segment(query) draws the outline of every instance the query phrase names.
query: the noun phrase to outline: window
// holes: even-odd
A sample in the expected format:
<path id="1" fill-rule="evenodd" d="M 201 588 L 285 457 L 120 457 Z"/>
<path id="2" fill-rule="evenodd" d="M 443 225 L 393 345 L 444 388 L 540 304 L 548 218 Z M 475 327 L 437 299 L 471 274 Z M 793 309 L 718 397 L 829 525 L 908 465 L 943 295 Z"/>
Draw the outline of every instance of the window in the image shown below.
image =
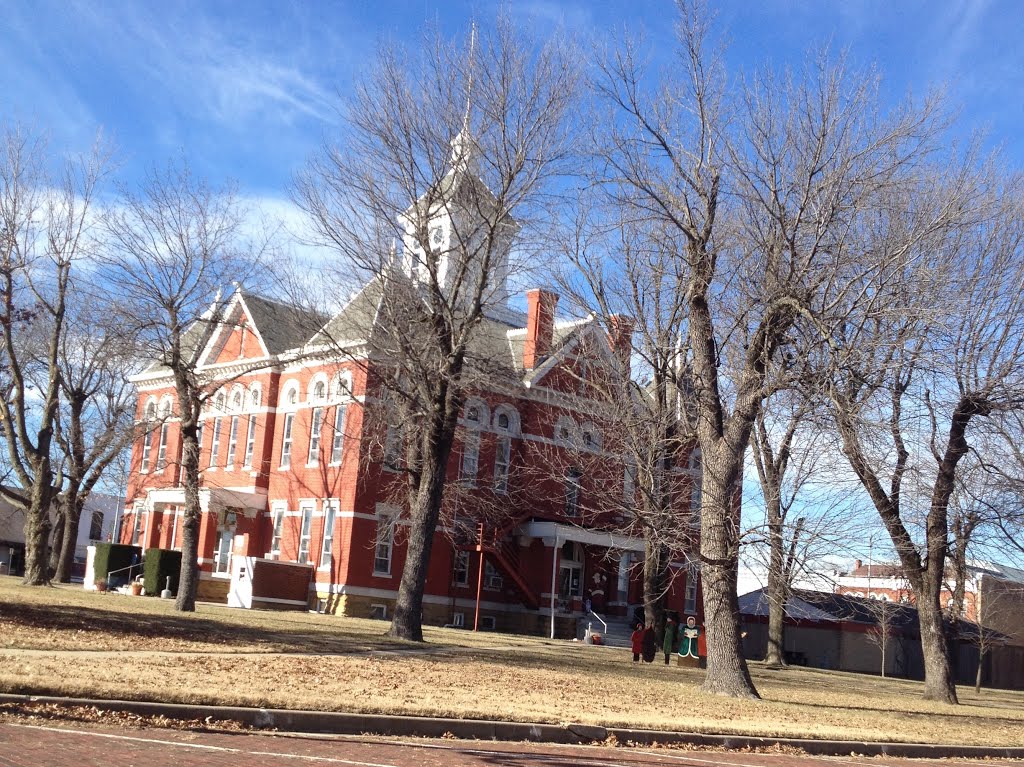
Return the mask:
<path id="1" fill-rule="evenodd" d="M 373 571 L 374 575 L 384 575 L 389 576 L 391 572 L 391 562 L 394 533 L 394 516 L 378 514 L 377 533 Z"/>
<path id="2" fill-rule="evenodd" d="M 297 560 L 298 564 L 306 564 L 309 560 L 309 555 L 312 517 L 314 509 L 312 505 L 308 504 L 300 505 L 301 523 Z"/>
<path id="3" fill-rule="evenodd" d="M 487 631 L 492 631 L 496 629 L 496 618 L 493 616 L 481 616 L 480 621 L 480 629 Z"/>
<path id="4" fill-rule="evenodd" d="M 244 455 L 243 466 L 247 468 L 251 467 L 253 458 L 256 429 L 257 417 L 254 413 L 248 416 L 247 434 L 245 451 Z"/>
<path id="5" fill-rule="evenodd" d="M 456 553 L 454 564 L 453 579 L 454 584 L 464 586 L 469 584 L 469 552 L 465 551 L 460 551 Z"/>
<path id="6" fill-rule="evenodd" d="M 338 501 L 327 501 L 324 506 L 325 514 L 324 528 L 321 553 L 319 566 L 322 568 L 329 568 L 332 562 L 333 541 L 335 521 L 338 509 Z"/>
<path id="7" fill-rule="evenodd" d="M 156 467 L 157 471 L 162 471 L 166 466 L 167 438 L 168 423 L 163 423 L 160 429 Z"/>
<path id="8" fill-rule="evenodd" d="M 286 392 L 285 399 L 285 404 L 291 406 L 296 405 L 298 400 L 297 389 L 293 387 Z"/>
<path id="9" fill-rule="evenodd" d="M 583 446 L 586 450 L 595 451 L 599 449 L 601 445 L 601 438 L 596 428 L 591 425 L 583 426 L 582 435 L 582 442 Z"/>
<path id="10" fill-rule="evenodd" d="M 347 407 L 343 404 L 338 404 L 335 409 L 335 415 L 332 436 L 332 445 L 330 462 L 333 466 L 341 463 L 343 446 L 346 414 Z"/>
<path id="11" fill-rule="evenodd" d="M 225 574 L 230 572 L 231 552 L 234 535 L 232 529 L 225 529 L 220 532 L 215 553 L 213 573 L 218 574 Z"/>
<path id="12" fill-rule="evenodd" d="M 214 424 L 211 448 L 211 453 L 209 467 L 214 468 L 217 466 L 221 431 L 221 418 L 214 418 Z"/>
<path id="13" fill-rule="evenodd" d="M 334 397 L 340 399 L 348 398 L 352 396 L 352 378 L 350 373 L 346 372 L 342 372 L 334 379 Z"/>
<path id="14" fill-rule="evenodd" d="M 225 409 L 225 395 L 223 392 L 219 392 L 215 399 L 215 408 L 222 413 Z"/>
<path id="15" fill-rule="evenodd" d="M 634 508 L 636 493 L 637 467 L 631 464 L 626 464 L 624 468 L 623 487 L 623 502 L 627 508 Z"/>
<path id="16" fill-rule="evenodd" d="M 452 616 L 451 626 L 457 628 L 463 628 L 465 625 L 465 614 L 461 612 L 455 612 Z"/>
<path id="17" fill-rule="evenodd" d="M 480 431 L 473 430 L 465 432 L 463 442 L 463 452 L 460 473 L 460 480 L 467 485 L 475 485 L 479 466 L 480 436 Z"/>
<path id="18" fill-rule="evenodd" d="M 489 561 L 485 561 L 484 584 L 484 588 L 490 590 L 500 590 L 503 586 L 503 577 L 493 566 Z"/>
<path id="19" fill-rule="evenodd" d="M 150 467 L 150 458 L 151 446 L 153 438 L 153 434 L 147 431 L 142 438 L 142 455 L 140 471 L 144 473 L 148 472 Z"/>
<path id="20" fill-rule="evenodd" d="M 685 597 L 684 612 L 692 614 L 696 613 L 697 607 L 697 575 L 691 571 L 687 576 L 685 591 Z"/>
<path id="21" fill-rule="evenodd" d="M 200 420 L 197 424 L 196 436 L 197 454 L 201 454 L 203 442 L 204 426 L 204 422 Z"/>
<path id="22" fill-rule="evenodd" d="M 241 411 L 243 404 L 243 392 L 239 389 L 233 393 L 231 401 L 231 409 L 236 412 Z"/>
<path id="23" fill-rule="evenodd" d="M 499 435 L 497 439 L 495 455 L 494 488 L 497 493 L 506 493 L 508 489 L 508 482 L 511 452 L 511 438 L 507 435 Z"/>
<path id="24" fill-rule="evenodd" d="M 292 430 L 294 419 L 294 413 L 287 413 L 285 419 L 283 429 L 280 468 L 285 469 L 290 467 L 290 463 L 292 444 Z"/>
<path id="25" fill-rule="evenodd" d="M 283 525 L 285 512 L 284 508 L 278 507 L 273 511 L 273 531 L 271 545 L 269 554 L 271 559 L 280 559 L 280 548 L 283 531 Z"/>
<path id="26" fill-rule="evenodd" d="M 155 401 L 150 400 L 147 404 L 145 408 L 145 416 L 144 416 L 147 421 L 151 421 L 155 420 L 156 416 L 156 405 Z"/>
<path id="27" fill-rule="evenodd" d="M 383 620 L 387 620 L 387 605 L 383 604 L 371 604 L 369 617 L 372 619 Z"/>
<path id="28" fill-rule="evenodd" d="M 401 456 L 403 437 L 401 427 L 389 424 L 386 433 L 384 449 L 384 468 L 391 471 L 398 471 L 401 467 Z"/>
<path id="29" fill-rule="evenodd" d="M 311 466 L 319 462 L 323 407 L 317 407 L 312 410 L 310 433 L 309 451 L 307 463 Z M 324 386 L 321 382 L 318 386 Z"/>
<path id="30" fill-rule="evenodd" d="M 144 513 L 144 509 L 140 507 L 135 507 L 134 521 L 131 540 L 131 545 L 138 545 L 141 533 Z"/>
<path id="31" fill-rule="evenodd" d="M 250 392 L 250 406 L 253 408 L 259 408 L 261 401 L 261 392 L 259 388 L 253 388 Z"/>
<path id="32" fill-rule="evenodd" d="M 311 399 L 315 402 L 321 402 L 326 399 L 326 383 L 322 380 L 317 380 L 313 385 L 311 392 Z"/>
<path id="33" fill-rule="evenodd" d="M 230 423 L 228 449 L 227 463 L 227 467 L 233 467 L 235 462 L 238 436 L 238 428 L 239 416 L 233 416 Z"/>
<path id="34" fill-rule="evenodd" d="M 509 415 L 503 412 L 498 414 L 497 420 L 496 422 L 497 428 L 507 431 L 510 427 L 510 422 Z"/>
<path id="35" fill-rule="evenodd" d="M 90 532 L 89 534 L 90 540 L 98 541 L 102 539 L 103 535 L 103 527 L 104 517 L 102 511 L 94 511 L 91 517 Z"/>
<path id="36" fill-rule="evenodd" d="M 578 469 L 569 469 L 565 477 L 565 515 L 568 517 L 576 517 L 579 513 L 582 472 Z"/>

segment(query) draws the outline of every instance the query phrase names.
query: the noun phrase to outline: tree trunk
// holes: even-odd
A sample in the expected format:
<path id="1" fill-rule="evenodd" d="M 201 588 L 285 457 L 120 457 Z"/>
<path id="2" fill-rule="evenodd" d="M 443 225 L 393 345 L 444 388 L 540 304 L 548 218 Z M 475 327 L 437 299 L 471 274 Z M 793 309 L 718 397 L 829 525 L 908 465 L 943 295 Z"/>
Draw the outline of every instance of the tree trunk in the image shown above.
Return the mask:
<path id="1" fill-rule="evenodd" d="M 55 551 L 56 557 L 55 580 L 60 583 L 70 583 L 80 524 L 82 505 L 77 489 L 71 487 L 65 492 L 60 517 L 63 521 L 63 527 L 59 546 Z M 58 540 L 55 534 L 54 541 Z"/>
<path id="2" fill-rule="evenodd" d="M 653 625 L 660 642 L 664 638 L 665 616 L 664 612 L 665 600 L 665 563 L 667 558 L 663 546 L 655 540 L 650 540 L 650 534 L 645 544 L 645 555 L 643 575 L 643 587 L 645 624 Z"/>
<path id="3" fill-rule="evenodd" d="M 730 458 L 724 461 L 709 451 L 703 450 L 701 552 L 707 655 L 707 671 L 702 689 L 706 692 L 738 698 L 759 698 L 743 655 L 739 629 L 740 615 L 737 592 L 738 572 L 738 513 L 729 490 L 739 478 L 738 462 Z"/>
<path id="4" fill-rule="evenodd" d="M 979 647 L 979 651 L 975 682 L 975 693 L 980 694 L 982 686 L 984 652 L 983 648 Z"/>
<path id="5" fill-rule="evenodd" d="M 942 611 L 939 605 L 939 596 L 937 592 L 933 595 L 920 595 L 917 606 L 919 617 L 925 672 L 924 699 L 953 704 L 958 703 L 957 695 L 949 661 L 949 655 L 943 623 Z"/>
<path id="6" fill-rule="evenodd" d="M 767 593 L 769 613 L 767 649 L 765 659 L 767 665 L 778 668 L 786 665 L 784 654 L 784 618 L 787 593 L 784 570 L 784 559 L 782 525 L 777 519 L 779 514 L 769 512 L 769 534 L 770 558 L 767 583 Z"/>
<path id="7" fill-rule="evenodd" d="M 59 506 L 53 525 L 51 533 L 51 539 L 49 555 L 49 570 L 51 578 L 54 578 L 59 566 L 60 556 L 63 546 L 64 532 L 66 525 L 65 504 L 62 502 Z"/>
<path id="8" fill-rule="evenodd" d="M 198 566 L 198 555 L 201 512 L 199 493 L 199 456 L 195 420 L 188 423 L 182 421 L 182 472 L 185 503 L 182 525 L 182 551 L 180 577 L 177 585 L 176 610 L 186 612 L 194 612 L 199 575 Z M 200 408 L 195 406 L 196 415 Z M 181 393 L 178 402 L 182 402 Z"/>
<path id="9" fill-rule="evenodd" d="M 24 584 L 36 586 L 46 585 L 50 583 L 48 555 L 52 524 L 50 516 L 53 496 L 52 477 L 48 459 L 43 458 L 35 473 L 35 484 L 31 487 L 30 503 L 26 513 L 25 535 L 26 545 Z"/>
<path id="10" fill-rule="evenodd" d="M 431 450 L 424 455 L 419 487 L 414 499 L 408 536 L 406 555 L 392 622 L 387 636 L 419 642 L 423 641 L 422 620 L 423 595 L 429 566 L 434 536 L 440 514 L 448 462 L 453 439 L 432 441 Z"/>

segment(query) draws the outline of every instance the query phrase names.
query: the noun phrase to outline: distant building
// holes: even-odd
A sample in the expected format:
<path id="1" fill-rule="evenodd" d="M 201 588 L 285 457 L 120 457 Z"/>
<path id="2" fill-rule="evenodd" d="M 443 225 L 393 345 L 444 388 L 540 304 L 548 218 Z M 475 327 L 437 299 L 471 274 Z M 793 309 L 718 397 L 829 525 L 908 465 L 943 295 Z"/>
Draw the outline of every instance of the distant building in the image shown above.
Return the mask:
<path id="1" fill-rule="evenodd" d="M 81 577 L 84 572 L 87 547 L 91 544 L 112 539 L 119 510 L 124 502 L 118 497 L 93 492 L 86 502 L 79 525 L 72 577 Z M 24 510 L 0 500 L 0 574 L 23 575 L 25 554 L 25 538 L 24 534 L 25 518 Z"/>
<path id="2" fill-rule="evenodd" d="M 984 561 L 974 560 L 968 564 L 964 598 L 964 618 L 1000 632 L 1008 637 L 1011 644 L 1024 646 L 1024 570 Z M 836 593 L 913 605 L 915 597 L 899 566 L 892 563 L 876 563 L 867 565 L 856 559 L 853 569 L 838 574 L 835 578 Z M 943 608 L 953 607 L 952 573 L 947 573 L 946 586 L 940 596 Z"/>

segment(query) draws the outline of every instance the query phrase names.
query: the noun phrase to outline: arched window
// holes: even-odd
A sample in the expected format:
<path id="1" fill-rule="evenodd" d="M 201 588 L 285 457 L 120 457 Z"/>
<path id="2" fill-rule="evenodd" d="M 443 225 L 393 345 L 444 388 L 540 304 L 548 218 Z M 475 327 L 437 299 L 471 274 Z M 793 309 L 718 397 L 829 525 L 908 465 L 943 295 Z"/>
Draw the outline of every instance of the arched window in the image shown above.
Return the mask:
<path id="1" fill-rule="evenodd" d="M 215 399 L 215 408 L 222 413 L 225 409 L 225 396 L 224 392 L 218 392 Z"/>
<path id="2" fill-rule="evenodd" d="M 555 441 L 564 446 L 574 446 L 576 443 L 576 436 L 578 432 L 578 428 L 574 420 L 570 416 L 564 415 L 558 418 L 555 428 Z"/>
<path id="3" fill-rule="evenodd" d="M 255 386 L 251 388 L 249 393 L 250 405 L 251 408 L 259 408 L 261 401 L 261 390 Z"/>
<path id="4" fill-rule="evenodd" d="M 494 418 L 494 429 L 497 434 L 495 449 L 494 488 L 496 493 L 506 493 L 508 489 L 508 483 L 511 461 L 511 442 L 513 434 L 519 434 L 518 415 L 514 409 L 506 405 L 501 405 L 496 410 Z"/>
<path id="5" fill-rule="evenodd" d="M 160 417 L 164 419 L 169 418 L 172 412 L 172 401 L 170 397 L 165 397 L 160 404 Z"/>
<path id="6" fill-rule="evenodd" d="M 594 451 L 600 449 L 601 445 L 601 437 L 599 432 L 593 424 L 584 424 L 581 431 L 582 437 L 582 445 L 584 449 Z"/>
<path id="7" fill-rule="evenodd" d="M 313 399 L 316 401 L 323 401 L 326 397 L 326 387 L 323 381 L 318 381 L 314 384 L 313 391 Z"/>
<path id="8" fill-rule="evenodd" d="M 156 419 L 156 404 L 155 400 L 150 399 L 147 403 L 145 407 L 145 420 L 151 421 Z"/>
<path id="9" fill-rule="evenodd" d="M 338 399 L 347 399 L 352 397 L 352 377 L 351 373 L 347 371 L 343 371 L 336 376 L 333 383 L 333 396 Z"/>
<path id="10" fill-rule="evenodd" d="M 298 395 L 299 387 L 298 382 L 293 380 L 287 382 L 282 389 L 283 393 L 280 400 L 283 407 L 290 408 L 296 407 L 298 403 Z"/>
<path id="11" fill-rule="evenodd" d="M 242 409 L 244 396 L 241 389 L 237 389 L 232 393 L 231 404 L 231 408 L 233 412 L 237 412 Z"/>

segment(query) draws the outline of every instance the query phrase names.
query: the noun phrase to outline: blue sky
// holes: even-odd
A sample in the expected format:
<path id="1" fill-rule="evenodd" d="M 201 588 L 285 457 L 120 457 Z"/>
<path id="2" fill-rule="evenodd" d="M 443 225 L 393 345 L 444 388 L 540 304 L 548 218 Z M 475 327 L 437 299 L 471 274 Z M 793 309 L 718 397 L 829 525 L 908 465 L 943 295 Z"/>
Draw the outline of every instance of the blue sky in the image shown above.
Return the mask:
<path id="1" fill-rule="evenodd" d="M 4 114 L 49 132 L 54 150 L 87 149 L 99 128 L 118 146 L 122 174 L 129 180 L 150 163 L 184 151 L 198 171 L 215 180 L 234 178 L 246 196 L 271 200 L 287 198 L 290 179 L 337 121 L 336 110 L 381 39 L 398 39 L 414 46 L 424 23 L 439 23 L 448 34 L 460 31 L 473 16 L 486 24 L 500 9 L 490 0 L 336 2 L 155 2 L 11 0 L 5 4 L 0 45 L 0 106 Z M 723 0 L 711 3 L 731 41 L 729 57 L 736 72 L 769 60 L 777 65 L 792 62 L 823 42 L 848 50 L 857 64 L 878 63 L 888 95 L 922 94 L 931 85 L 946 83 L 968 129 L 987 129 L 992 143 L 1002 145 L 1011 163 L 1024 161 L 1022 90 L 1024 56 L 1017 47 L 1022 7 L 1012 0 L 957 0 L 929 2 L 902 0 Z M 644 30 L 655 60 L 668 64 L 674 8 L 671 2 L 564 2 L 533 0 L 506 4 L 515 18 L 543 30 L 566 29 L 587 41 L 625 28 Z"/>

